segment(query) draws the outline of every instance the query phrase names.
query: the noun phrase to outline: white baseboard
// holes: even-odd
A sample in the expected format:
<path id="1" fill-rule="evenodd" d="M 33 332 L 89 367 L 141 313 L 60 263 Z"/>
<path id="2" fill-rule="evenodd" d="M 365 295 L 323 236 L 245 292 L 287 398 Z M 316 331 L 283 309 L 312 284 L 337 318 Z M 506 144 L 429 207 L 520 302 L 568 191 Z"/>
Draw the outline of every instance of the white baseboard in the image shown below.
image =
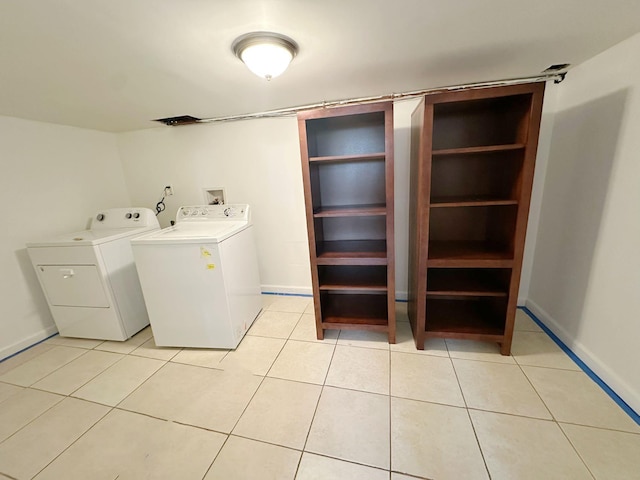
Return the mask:
<path id="1" fill-rule="evenodd" d="M 396 291 L 396 295 L 395 297 L 396 301 L 407 301 L 408 299 L 408 292 L 406 291 Z"/>
<path id="2" fill-rule="evenodd" d="M 571 336 L 564 328 L 543 309 L 531 299 L 526 299 L 526 307 L 546 326 L 591 370 L 619 396 L 624 402 L 637 412 L 640 412 L 640 393 L 632 387 L 605 364 L 591 350 Z"/>
<path id="3" fill-rule="evenodd" d="M 39 342 L 48 338 L 58 332 L 58 331 L 55 325 L 51 325 L 22 340 L 11 345 L 0 348 L 0 361 L 38 343 Z"/>

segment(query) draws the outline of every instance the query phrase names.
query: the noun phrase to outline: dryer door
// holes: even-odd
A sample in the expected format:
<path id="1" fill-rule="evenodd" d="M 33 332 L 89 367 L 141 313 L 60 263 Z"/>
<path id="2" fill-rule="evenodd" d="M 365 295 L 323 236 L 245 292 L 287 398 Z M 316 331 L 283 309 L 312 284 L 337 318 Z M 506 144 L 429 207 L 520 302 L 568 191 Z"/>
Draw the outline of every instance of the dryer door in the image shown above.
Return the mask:
<path id="1" fill-rule="evenodd" d="M 98 268 L 94 265 L 37 265 L 36 269 L 43 287 L 51 305 L 57 306 L 108 308 L 109 303 Z"/>

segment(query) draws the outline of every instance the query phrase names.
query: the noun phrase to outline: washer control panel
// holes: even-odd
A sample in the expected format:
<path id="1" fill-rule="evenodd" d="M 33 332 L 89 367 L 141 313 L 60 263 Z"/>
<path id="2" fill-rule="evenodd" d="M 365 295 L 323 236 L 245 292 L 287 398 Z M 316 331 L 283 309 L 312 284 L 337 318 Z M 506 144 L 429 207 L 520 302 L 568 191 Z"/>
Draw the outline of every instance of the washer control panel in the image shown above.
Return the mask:
<path id="1" fill-rule="evenodd" d="M 223 221 L 227 220 L 242 221 L 249 221 L 249 205 L 245 204 L 226 204 L 222 205 L 212 205 L 184 206 L 180 207 L 177 213 L 176 222 L 197 221 Z"/>

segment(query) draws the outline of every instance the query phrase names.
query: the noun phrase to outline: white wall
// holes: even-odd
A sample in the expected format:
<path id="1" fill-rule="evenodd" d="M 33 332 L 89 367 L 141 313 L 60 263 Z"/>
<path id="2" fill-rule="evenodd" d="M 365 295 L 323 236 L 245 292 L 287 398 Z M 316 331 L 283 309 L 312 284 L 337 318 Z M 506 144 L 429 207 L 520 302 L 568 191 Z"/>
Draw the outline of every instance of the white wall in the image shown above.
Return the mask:
<path id="1" fill-rule="evenodd" d="M 165 227 L 174 218 L 178 206 L 204 203 L 203 187 L 225 187 L 228 202 L 249 203 L 252 208 L 259 252 L 261 278 L 264 291 L 311 294 L 311 285 L 297 122 L 295 117 L 274 119 L 260 119 L 218 124 L 204 124 L 171 128 L 165 127 L 126 133 L 118 135 L 118 142 L 127 182 L 133 203 L 152 207 L 158 201 L 164 186 L 171 184 L 176 193 L 165 201 L 168 209 L 158 217 Z M 395 178 L 396 200 L 395 204 L 397 268 L 397 287 L 400 298 L 406 298 L 407 273 L 408 171 L 410 115 L 417 101 L 396 103 L 395 123 Z"/>
<path id="2" fill-rule="evenodd" d="M 113 134 L 4 117 L 0 117 L 0 203 L 3 212 L 0 230 L 0 303 L 2 310 L 0 325 L 0 360 L 57 332 L 26 251 L 25 243 L 56 234 L 85 229 L 90 216 L 100 208 L 130 205 L 128 196 Z"/>
<path id="3" fill-rule="evenodd" d="M 395 248 L 396 276 L 396 299 L 401 300 L 406 300 L 408 295 L 408 259 L 409 237 L 409 223 L 410 183 L 409 179 L 410 169 L 411 114 L 420 101 L 420 98 L 394 102 L 394 212 Z"/>
<path id="4" fill-rule="evenodd" d="M 524 251 L 518 300 L 518 305 L 523 306 L 527 300 L 534 261 L 535 247 L 540 219 L 546 173 L 556 110 L 557 106 L 558 86 L 551 81 L 546 83 L 538 144 L 531 199 Z"/>
<path id="5" fill-rule="evenodd" d="M 570 71 L 565 81 L 559 86 L 558 99 L 530 286 L 527 304 L 547 325 L 636 411 L 640 411 L 640 370 L 638 366 L 640 323 L 638 316 L 640 309 L 640 159 L 640 33 Z"/>
<path id="6" fill-rule="evenodd" d="M 300 156 L 296 117 L 242 121 L 220 124 L 204 124 L 176 127 L 165 127 L 118 134 L 118 144 L 128 187 L 133 203 L 153 208 L 160 197 L 165 185 L 172 184 L 174 195 L 166 199 L 166 210 L 158 216 L 162 226 L 168 225 L 181 205 L 199 205 L 204 203 L 203 189 L 209 187 L 225 187 L 227 203 L 247 203 L 251 205 L 256 234 L 263 291 L 311 294 L 311 288 Z"/>

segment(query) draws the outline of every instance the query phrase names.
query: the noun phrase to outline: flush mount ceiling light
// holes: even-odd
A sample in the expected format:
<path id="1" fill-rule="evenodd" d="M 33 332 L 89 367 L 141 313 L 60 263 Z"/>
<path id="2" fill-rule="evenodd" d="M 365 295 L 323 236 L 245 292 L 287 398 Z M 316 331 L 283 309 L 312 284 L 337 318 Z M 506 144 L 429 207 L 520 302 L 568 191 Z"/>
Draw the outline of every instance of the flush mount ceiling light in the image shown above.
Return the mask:
<path id="1" fill-rule="evenodd" d="M 284 72 L 293 58 L 297 54 L 298 48 L 297 44 L 290 38 L 280 34 L 269 32 L 252 32 L 239 37 L 233 42 L 232 47 L 234 54 L 254 73 L 259 76 L 268 80 L 278 76 Z"/>

